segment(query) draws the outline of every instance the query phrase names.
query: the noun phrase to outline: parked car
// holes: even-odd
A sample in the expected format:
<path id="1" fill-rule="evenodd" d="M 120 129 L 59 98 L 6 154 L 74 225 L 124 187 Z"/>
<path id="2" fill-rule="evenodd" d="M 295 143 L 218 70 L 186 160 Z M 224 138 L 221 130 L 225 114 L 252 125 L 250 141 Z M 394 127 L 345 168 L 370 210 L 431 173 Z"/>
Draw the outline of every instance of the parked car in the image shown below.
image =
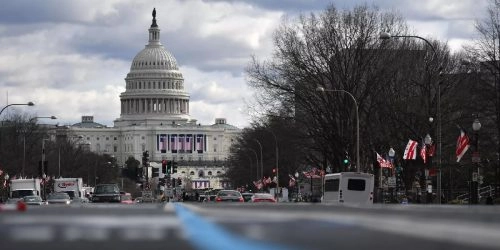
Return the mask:
<path id="1" fill-rule="evenodd" d="M 222 190 L 218 192 L 215 199 L 216 202 L 244 202 L 244 199 L 242 195 L 239 191 L 231 190 Z"/>
<path id="2" fill-rule="evenodd" d="M 24 198 L 23 196 L 23 201 L 28 205 L 44 205 L 46 204 L 42 199 L 40 196 L 25 196 Z"/>
<path id="3" fill-rule="evenodd" d="M 251 197 L 251 201 L 254 202 L 268 202 L 275 203 L 276 201 L 276 200 L 272 194 L 264 193 L 256 193 Z"/>
<path id="4" fill-rule="evenodd" d="M 117 184 L 97 184 L 94 189 L 94 192 L 92 196 L 92 202 L 120 202 L 121 200 L 121 196 L 119 188 Z"/>
<path id="5" fill-rule="evenodd" d="M 67 205 L 71 204 L 71 200 L 70 196 L 66 193 L 62 192 L 55 192 L 57 193 L 52 193 L 48 195 L 47 199 L 47 203 L 50 204 L 63 204 Z"/>

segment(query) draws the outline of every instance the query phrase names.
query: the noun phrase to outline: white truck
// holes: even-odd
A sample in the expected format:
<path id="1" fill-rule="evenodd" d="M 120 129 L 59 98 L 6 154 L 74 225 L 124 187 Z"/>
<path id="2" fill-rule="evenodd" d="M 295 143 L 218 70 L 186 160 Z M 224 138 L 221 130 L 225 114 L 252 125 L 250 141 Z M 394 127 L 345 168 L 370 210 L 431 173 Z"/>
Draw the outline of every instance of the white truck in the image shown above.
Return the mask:
<path id="1" fill-rule="evenodd" d="M 68 194 L 72 200 L 76 197 L 81 199 L 85 199 L 85 191 L 83 186 L 83 182 L 82 178 L 57 178 L 59 179 L 54 179 L 54 192 L 64 192 Z"/>
<path id="2" fill-rule="evenodd" d="M 13 179 L 15 180 L 11 180 L 10 187 L 9 197 L 12 198 L 22 198 L 26 196 L 31 196 L 35 195 L 37 196 L 41 196 L 41 179 Z"/>
<path id="3" fill-rule="evenodd" d="M 323 202 L 328 203 L 359 205 L 369 205 L 373 204 L 374 178 L 373 174 L 354 172 L 340 172 L 342 173 L 327 174 L 324 178 L 324 191 Z"/>

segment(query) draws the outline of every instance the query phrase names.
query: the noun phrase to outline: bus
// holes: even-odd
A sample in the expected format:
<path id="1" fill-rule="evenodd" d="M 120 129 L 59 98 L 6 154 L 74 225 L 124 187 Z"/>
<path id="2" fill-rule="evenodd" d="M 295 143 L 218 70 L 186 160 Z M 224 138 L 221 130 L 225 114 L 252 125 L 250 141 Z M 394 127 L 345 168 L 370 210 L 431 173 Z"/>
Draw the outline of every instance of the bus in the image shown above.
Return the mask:
<path id="1" fill-rule="evenodd" d="M 369 205 L 373 204 L 374 178 L 373 174 L 354 172 L 343 172 L 339 173 L 327 174 L 324 179 L 324 191 L 323 202 L 328 203 L 360 205 Z"/>

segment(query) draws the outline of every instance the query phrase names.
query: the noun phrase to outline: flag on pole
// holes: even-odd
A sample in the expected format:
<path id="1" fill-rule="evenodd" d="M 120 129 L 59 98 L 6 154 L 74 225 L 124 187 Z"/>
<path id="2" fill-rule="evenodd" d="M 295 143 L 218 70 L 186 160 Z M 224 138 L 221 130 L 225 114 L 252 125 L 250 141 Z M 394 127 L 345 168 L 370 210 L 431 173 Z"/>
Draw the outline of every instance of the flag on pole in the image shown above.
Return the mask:
<path id="1" fill-rule="evenodd" d="M 407 160 L 411 159 L 414 160 L 416 159 L 417 151 L 416 153 L 418 144 L 417 142 L 410 139 L 406 147 L 403 157 L 403 159 Z"/>
<path id="2" fill-rule="evenodd" d="M 469 147 L 469 139 L 464 129 L 461 129 L 460 134 L 457 140 L 456 153 L 457 158 L 457 162 L 459 162 L 468 149 Z"/>
<path id="3" fill-rule="evenodd" d="M 422 143 L 422 146 L 420 151 L 420 155 L 425 165 L 427 158 L 427 151 L 426 153 L 427 147 L 425 143 Z"/>
<path id="4" fill-rule="evenodd" d="M 377 161 L 380 165 L 381 168 L 392 168 L 392 166 L 391 162 L 385 159 L 379 154 L 376 152 L 377 157 Z"/>

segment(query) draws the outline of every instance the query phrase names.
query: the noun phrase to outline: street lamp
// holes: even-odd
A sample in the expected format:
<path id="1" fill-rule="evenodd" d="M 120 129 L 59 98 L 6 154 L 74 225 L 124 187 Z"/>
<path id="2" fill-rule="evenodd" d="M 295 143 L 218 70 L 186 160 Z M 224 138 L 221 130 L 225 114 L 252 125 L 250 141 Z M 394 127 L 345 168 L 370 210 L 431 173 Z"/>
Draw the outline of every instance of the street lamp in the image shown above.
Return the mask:
<path id="1" fill-rule="evenodd" d="M 298 182 L 299 178 L 298 180 L 299 176 L 299 173 L 297 172 L 296 171 L 294 175 L 296 180 L 296 182 L 295 183 L 297 188 L 296 201 L 298 201 L 300 192 L 299 181 Z"/>
<path id="2" fill-rule="evenodd" d="M 477 168 L 478 172 L 474 172 L 473 167 L 473 165 L 471 165 L 471 181 L 470 200 L 471 204 L 478 204 L 478 185 L 477 181 L 479 172 L 479 164 L 480 160 L 479 153 L 479 130 L 481 129 L 481 125 L 480 120 L 476 118 L 473 123 L 472 126 L 474 133 L 475 138 L 474 139 L 474 149 L 472 161 Z"/>
<path id="3" fill-rule="evenodd" d="M 279 158 L 278 143 L 277 138 L 274 132 L 270 130 L 264 130 L 269 132 L 273 135 L 275 143 L 275 150 L 276 168 L 276 181 L 277 179 L 276 185 L 276 189 L 279 194 Z M 279 199 L 278 195 L 277 198 L 278 199 Z"/>
<path id="4" fill-rule="evenodd" d="M 357 172 L 360 172 L 360 154 L 359 150 L 360 142 L 359 125 L 359 121 L 358 104 L 354 96 L 349 92 L 345 90 L 327 89 L 322 88 L 324 87 L 318 86 L 315 91 L 324 92 L 342 92 L 347 94 L 351 97 L 354 102 L 355 106 L 356 118 L 356 128 L 357 132 L 356 139 L 356 164 Z"/>
<path id="5" fill-rule="evenodd" d="M 260 179 L 259 178 L 259 164 L 257 152 L 253 149 L 251 148 L 247 148 L 254 153 L 256 161 L 256 180 Z"/>
<path id="6" fill-rule="evenodd" d="M 261 159 L 260 157 L 261 163 L 261 181 L 263 178 L 263 152 L 262 154 L 263 148 L 261 144 L 257 139 L 252 139 L 258 144 L 260 148 L 260 153 Z"/>
<path id="7" fill-rule="evenodd" d="M 0 116 L 2 112 L 8 107 L 15 105 L 23 105 L 32 106 L 36 105 L 32 102 L 27 102 L 29 103 L 12 104 L 7 105 L 1 109 L 3 110 L 0 111 Z"/>
<path id="8" fill-rule="evenodd" d="M 26 128 L 25 126 L 23 133 L 23 162 L 21 174 L 24 178 L 25 167 L 26 149 L 25 145 L 26 135 Z M 30 123 L 34 120 L 41 118 L 58 119 L 54 116 L 45 116 L 43 117 L 34 117 L 29 120 L 29 124 Z"/>
<path id="9" fill-rule="evenodd" d="M 438 174 L 437 184 L 438 200 L 438 204 L 441 204 L 441 195 L 442 191 L 441 184 L 441 157 L 442 153 L 441 136 L 441 127 L 442 121 L 440 108 L 441 96 L 440 91 L 441 85 L 438 80 L 437 88 L 438 86 L 437 105 L 437 117 L 438 121 L 437 136 L 437 142 Z M 424 38 L 419 36 L 409 35 L 392 35 L 386 32 L 380 32 L 379 37 L 380 39 L 387 40 L 393 38 L 414 38 L 422 40 L 432 49 L 433 53 L 433 58 L 436 58 L 437 53 L 434 46 L 428 40 Z M 441 76 L 442 72 L 439 72 L 440 76 Z"/>

